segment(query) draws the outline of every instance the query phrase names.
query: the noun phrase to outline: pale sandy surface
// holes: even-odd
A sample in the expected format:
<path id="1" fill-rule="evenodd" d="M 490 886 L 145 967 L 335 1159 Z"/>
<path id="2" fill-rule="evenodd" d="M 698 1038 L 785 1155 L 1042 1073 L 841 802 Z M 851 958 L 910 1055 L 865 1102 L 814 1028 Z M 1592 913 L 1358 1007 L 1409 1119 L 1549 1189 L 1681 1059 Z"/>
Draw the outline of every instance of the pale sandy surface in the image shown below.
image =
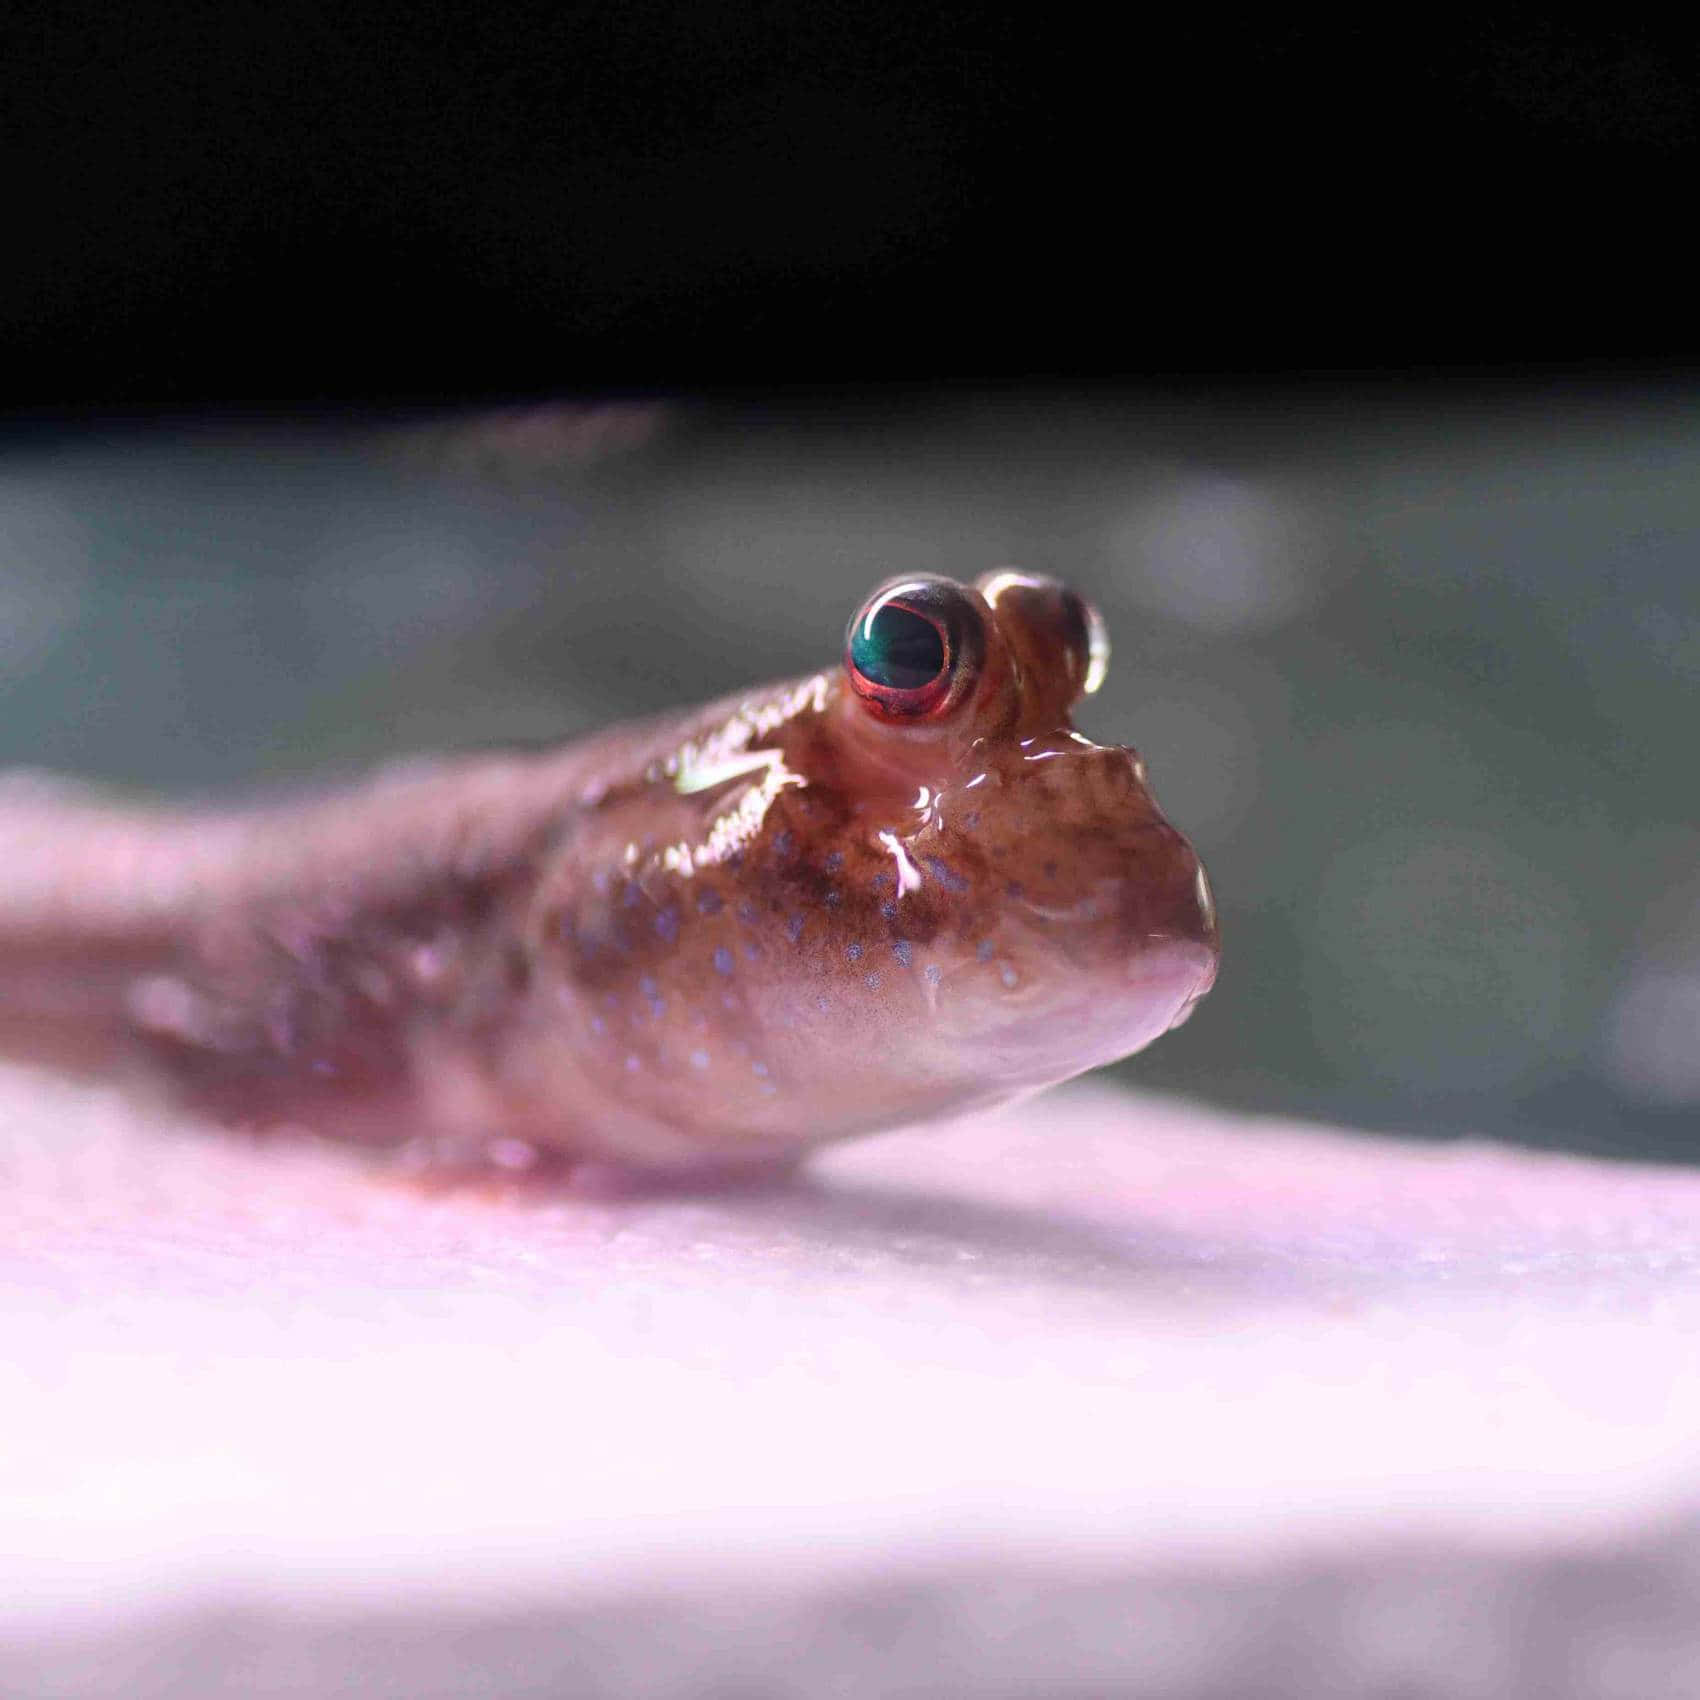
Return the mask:
<path id="1" fill-rule="evenodd" d="M 0 1073 L 0 1696 L 254 1695 L 771 1697 L 806 1695 L 1564 1697 L 1700 1693 L 1700 1175 L 1472 1148 L 1418 1148 L 1287 1124 L 1222 1120 L 1176 1102 L 1081 1089 L 988 1121 L 847 1147 L 786 1186 L 715 1196 L 417 1190 L 331 1151 L 256 1148 L 171 1127 L 114 1097 Z"/>

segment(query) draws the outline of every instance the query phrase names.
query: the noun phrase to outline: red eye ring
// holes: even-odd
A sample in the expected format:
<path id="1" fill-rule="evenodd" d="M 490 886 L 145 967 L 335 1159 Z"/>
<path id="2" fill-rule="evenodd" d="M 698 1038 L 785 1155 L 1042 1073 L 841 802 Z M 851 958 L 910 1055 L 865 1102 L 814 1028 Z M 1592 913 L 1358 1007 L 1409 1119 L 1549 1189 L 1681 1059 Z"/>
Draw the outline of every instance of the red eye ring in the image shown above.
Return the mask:
<path id="1" fill-rule="evenodd" d="M 941 717 L 962 700 L 978 674 L 984 654 L 985 636 L 980 614 L 970 594 L 950 579 L 930 575 L 887 581 L 858 611 L 846 632 L 845 669 L 852 688 L 869 709 L 883 719 L 911 722 Z"/>

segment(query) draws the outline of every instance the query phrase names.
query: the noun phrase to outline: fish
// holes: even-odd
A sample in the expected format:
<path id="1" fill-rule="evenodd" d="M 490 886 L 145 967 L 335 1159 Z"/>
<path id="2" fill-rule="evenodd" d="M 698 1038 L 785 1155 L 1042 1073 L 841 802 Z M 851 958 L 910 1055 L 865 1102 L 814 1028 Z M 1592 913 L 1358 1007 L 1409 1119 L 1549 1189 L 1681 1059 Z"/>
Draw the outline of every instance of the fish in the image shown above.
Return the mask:
<path id="1" fill-rule="evenodd" d="M 1214 898 L 1198 853 L 1161 812 L 1135 749 L 1093 742 L 1073 727 L 1072 710 L 1105 676 L 1110 642 L 1098 611 L 1061 581 L 1005 567 L 968 584 L 926 573 L 883 582 L 854 611 L 837 665 L 692 710 L 613 728 L 558 748 L 406 760 L 327 793 L 227 808 L 175 808 L 118 801 L 27 772 L 0 779 L 0 1055 L 163 1091 L 195 1113 L 244 1129 L 292 1129 L 381 1148 L 498 1149 L 673 1172 L 784 1165 L 822 1143 L 1008 1102 L 1136 1052 L 1186 1019 L 1215 981 L 1221 948 Z"/>

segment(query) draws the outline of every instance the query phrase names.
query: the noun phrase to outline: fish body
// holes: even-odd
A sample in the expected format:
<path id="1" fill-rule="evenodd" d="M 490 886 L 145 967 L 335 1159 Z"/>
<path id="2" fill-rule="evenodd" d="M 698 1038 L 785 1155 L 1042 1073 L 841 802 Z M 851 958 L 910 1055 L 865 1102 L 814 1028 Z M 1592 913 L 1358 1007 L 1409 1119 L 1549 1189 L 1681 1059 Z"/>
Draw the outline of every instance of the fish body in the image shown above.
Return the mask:
<path id="1" fill-rule="evenodd" d="M 516 1141 L 539 1150 L 667 1168 L 783 1161 L 819 1142 L 1011 1098 L 1136 1051 L 1184 1018 L 1213 981 L 1219 952 L 1214 907 L 1199 858 L 1156 806 L 1138 755 L 1076 733 L 1068 710 L 1106 654 L 1096 616 L 1053 581 L 1005 572 L 967 588 L 942 579 L 893 580 L 858 610 L 842 667 L 549 751 L 410 764 L 311 803 L 184 816 L 119 808 L 20 780 L 0 792 L 0 1048 L 81 1068 L 140 1070 L 221 1119 L 371 1140 Z"/>

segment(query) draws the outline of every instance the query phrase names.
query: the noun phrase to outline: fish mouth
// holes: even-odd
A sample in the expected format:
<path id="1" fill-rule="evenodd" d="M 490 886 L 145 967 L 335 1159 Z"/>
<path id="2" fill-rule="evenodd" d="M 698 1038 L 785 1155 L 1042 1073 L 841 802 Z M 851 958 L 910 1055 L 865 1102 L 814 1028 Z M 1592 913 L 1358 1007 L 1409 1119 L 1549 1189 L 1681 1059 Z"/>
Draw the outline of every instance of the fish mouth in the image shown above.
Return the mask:
<path id="1" fill-rule="evenodd" d="M 1129 965 L 1128 980 L 1145 998 L 1159 1006 L 1176 991 L 1185 986 L 1165 1031 L 1181 1024 L 1190 1016 L 1192 1009 L 1214 985 L 1220 956 L 1213 942 L 1185 938 L 1166 941 L 1153 952 L 1146 953 Z"/>
<path id="2" fill-rule="evenodd" d="M 1055 966 L 1057 972 L 1026 979 L 1012 991 L 1000 983 L 953 988 L 947 979 L 940 1014 L 955 1038 L 978 1053 L 987 1071 L 1006 1083 L 1046 1084 L 1134 1054 L 1185 1021 L 1215 981 L 1218 955 L 1212 942 L 1178 935 L 1152 940 L 1126 960 L 1089 969 Z"/>
<path id="3" fill-rule="evenodd" d="M 1120 986 L 1103 986 L 1096 1002 L 1113 1006 L 1104 1016 L 1089 1022 L 1113 1044 L 1123 1044 L 1107 1060 L 1131 1053 L 1183 1023 L 1215 982 L 1219 957 L 1213 942 L 1193 937 L 1175 937 L 1152 942 L 1129 962 Z"/>

